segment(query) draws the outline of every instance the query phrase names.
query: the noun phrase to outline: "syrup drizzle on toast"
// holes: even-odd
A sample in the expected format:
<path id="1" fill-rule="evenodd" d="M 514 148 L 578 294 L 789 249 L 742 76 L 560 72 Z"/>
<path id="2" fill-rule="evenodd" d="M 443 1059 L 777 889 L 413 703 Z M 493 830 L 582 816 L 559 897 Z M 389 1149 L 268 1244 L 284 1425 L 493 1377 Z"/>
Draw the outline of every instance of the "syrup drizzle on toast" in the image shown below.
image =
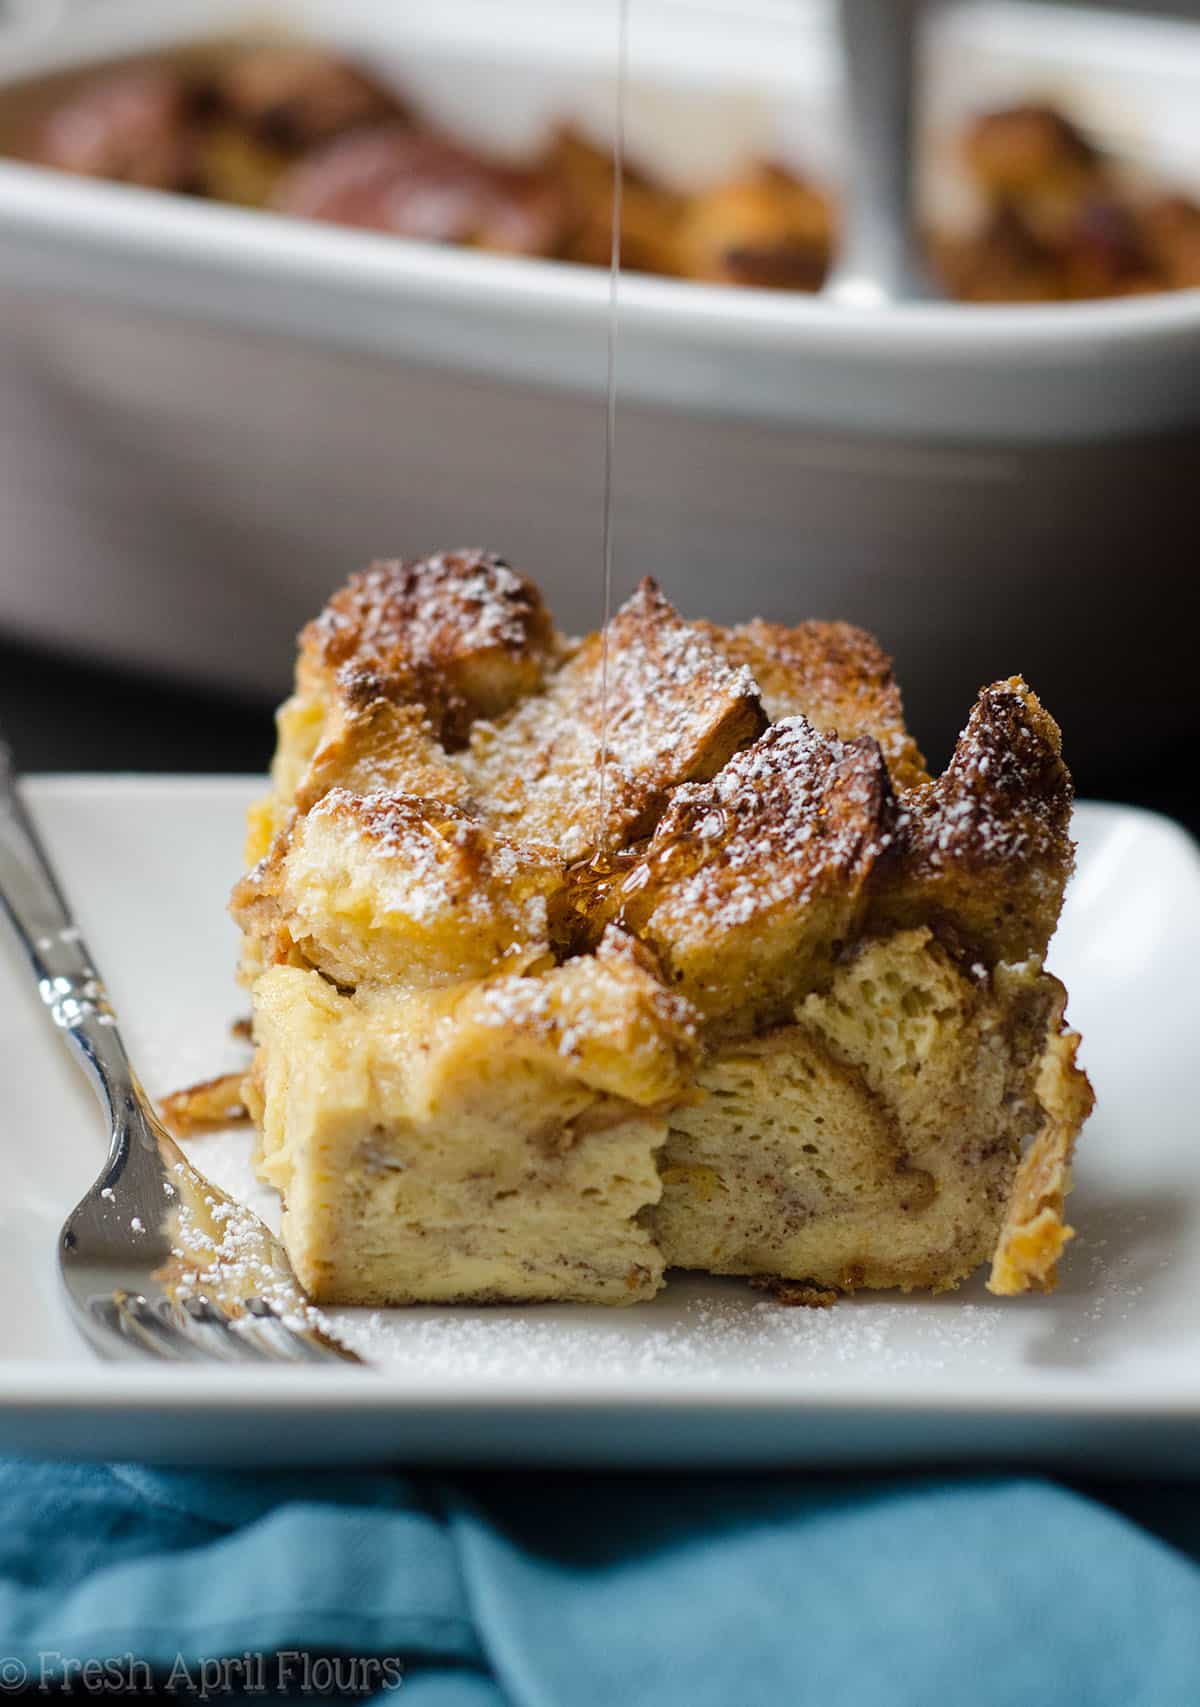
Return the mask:
<path id="1" fill-rule="evenodd" d="M 602 556 L 601 699 L 601 736 L 599 756 L 597 848 L 603 853 L 606 841 L 608 742 L 608 674 L 609 622 L 611 611 L 613 545 L 612 526 L 614 457 L 615 445 L 618 320 L 626 105 L 628 74 L 628 26 L 629 0 L 617 0 L 618 16 L 617 70 L 613 141 L 613 175 L 608 320 L 606 408 L 603 477 L 601 550 Z"/>

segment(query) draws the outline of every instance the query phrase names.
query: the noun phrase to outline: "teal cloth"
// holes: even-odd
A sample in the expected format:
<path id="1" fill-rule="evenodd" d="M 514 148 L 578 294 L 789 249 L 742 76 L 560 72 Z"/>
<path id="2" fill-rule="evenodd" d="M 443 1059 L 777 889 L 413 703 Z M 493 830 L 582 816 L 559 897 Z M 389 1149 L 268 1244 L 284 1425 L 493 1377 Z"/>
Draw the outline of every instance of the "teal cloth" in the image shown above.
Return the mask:
<path id="1" fill-rule="evenodd" d="M 0 1462 L 0 1693 L 78 1679 L 83 1660 L 144 1667 L 132 1681 L 185 1679 L 252 1698 L 255 1681 L 345 1699 L 359 1690 L 416 1707 L 1012 1707 L 1196 1707 L 1200 1694 L 1200 1490 L 1119 1486 L 1081 1490 L 1034 1477 L 914 1478 L 494 1475 L 443 1481 L 388 1472 L 224 1473 Z M 259 1677 L 236 1669 L 245 1653 L 263 1655 Z"/>

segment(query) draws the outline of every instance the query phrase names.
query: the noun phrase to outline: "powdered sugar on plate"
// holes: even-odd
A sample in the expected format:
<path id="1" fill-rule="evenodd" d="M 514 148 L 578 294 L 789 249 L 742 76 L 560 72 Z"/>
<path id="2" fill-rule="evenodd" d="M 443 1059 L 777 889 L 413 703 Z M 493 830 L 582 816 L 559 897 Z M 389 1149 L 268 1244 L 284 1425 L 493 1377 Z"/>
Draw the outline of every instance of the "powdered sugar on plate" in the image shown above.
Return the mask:
<path id="1" fill-rule="evenodd" d="M 550 1306 L 330 1312 L 340 1337 L 367 1360 L 434 1379 L 487 1381 L 502 1378 L 525 1380 L 635 1381 L 645 1377 L 676 1377 L 722 1384 L 732 1375 L 769 1376 L 802 1369 L 807 1379 L 844 1375 L 851 1365 L 871 1366 L 881 1377 L 892 1371 L 945 1368 L 948 1356 L 986 1359 L 996 1324 L 989 1304 L 957 1303 L 952 1313 L 919 1304 L 845 1301 L 830 1309 L 797 1309 L 765 1300 L 741 1281 L 715 1282 L 679 1276 L 652 1303 L 609 1311 L 588 1306 Z"/>
<path id="2" fill-rule="evenodd" d="M 625 1309 L 573 1305 L 402 1307 L 391 1309 L 322 1309 L 322 1324 L 368 1362 L 394 1375 L 447 1384 L 578 1382 L 580 1386 L 674 1379 L 719 1388 L 731 1379 L 759 1380 L 796 1373 L 812 1389 L 858 1377 L 883 1391 L 888 1381 L 972 1370 L 981 1379 L 1009 1372 L 1029 1358 L 1082 1365 L 1097 1359 L 1142 1308 L 1144 1253 L 1137 1205 L 1105 1216 L 1093 1238 L 1084 1233 L 1074 1242 L 1062 1296 L 1021 1301 L 992 1298 L 979 1276 L 955 1293 L 929 1296 L 861 1295 L 822 1309 L 797 1308 L 765 1298 L 742 1281 L 675 1275 L 655 1301 Z M 278 1229 L 278 1199 L 253 1173 L 251 1133 L 243 1127 L 192 1138 L 184 1145 L 191 1159 L 211 1180 Z M 1018 1312 L 1031 1326 L 1028 1348 L 1009 1331 Z"/>

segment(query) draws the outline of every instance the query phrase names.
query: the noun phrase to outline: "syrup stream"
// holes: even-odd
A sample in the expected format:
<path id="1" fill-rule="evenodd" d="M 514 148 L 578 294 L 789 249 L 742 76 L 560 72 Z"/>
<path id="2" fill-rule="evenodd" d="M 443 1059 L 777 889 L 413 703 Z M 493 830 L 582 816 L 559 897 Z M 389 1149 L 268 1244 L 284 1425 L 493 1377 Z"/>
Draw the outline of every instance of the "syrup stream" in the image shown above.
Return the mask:
<path id="1" fill-rule="evenodd" d="M 608 754 L 608 628 L 611 611 L 613 545 L 612 513 L 615 441 L 618 316 L 628 60 L 628 20 L 629 0 L 618 0 L 617 70 L 613 146 L 613 178 L 607 349 L 607 386 L 603 473 L 603 499 L 601 539 L 603 598 L 601 641 L 601 738 L 599 756 L 599 791 L 596 842 L 599 853 L 604 853 L 606 838 L 606 793 Z"/>

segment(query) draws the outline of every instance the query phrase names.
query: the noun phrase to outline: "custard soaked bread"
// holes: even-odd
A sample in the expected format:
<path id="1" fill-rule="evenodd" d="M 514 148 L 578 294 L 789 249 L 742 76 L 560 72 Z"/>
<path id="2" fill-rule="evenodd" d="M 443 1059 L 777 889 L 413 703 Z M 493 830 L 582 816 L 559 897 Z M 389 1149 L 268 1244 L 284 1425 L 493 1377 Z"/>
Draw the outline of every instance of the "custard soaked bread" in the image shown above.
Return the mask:
<path id="1" fill-rule="evenodd" d="M 654 1294 L 669 1267 L 782 1279 L 815 1289 L 951 1287 L 991 1257 L 993 1291 L 1048 1289 L 1070 1230 L 1062 1219 L 1072 1148 L 1092 1098 L 1063 1019 L 1065 991 L 1041 966 L 1069 873 L 1071 787 L 1054 722 L 1017 677 L 982 692 L 944 775 L 933 780 L 906 729 L 890 666 L 870 637 L 841 623 L 718 627 L 684 620 L 647 580 L 600 635 L 573 644 L 557 634 L 534 585 L 493 554 L 457 551 L 418 564 L 380 563 L 353 578 L 302 636 L 295 694 L 281 709 L 270 796 L 251 814 L 248 871 L 233 894 L 255 1014 L 256 1059 L 244 1093 L 260 1129 L 260 1170 L 284 1197 L 284 1237 L 299 1276 L 316 1299 L 342 1303 L 554 1298 L 628 1303 Z"/>

